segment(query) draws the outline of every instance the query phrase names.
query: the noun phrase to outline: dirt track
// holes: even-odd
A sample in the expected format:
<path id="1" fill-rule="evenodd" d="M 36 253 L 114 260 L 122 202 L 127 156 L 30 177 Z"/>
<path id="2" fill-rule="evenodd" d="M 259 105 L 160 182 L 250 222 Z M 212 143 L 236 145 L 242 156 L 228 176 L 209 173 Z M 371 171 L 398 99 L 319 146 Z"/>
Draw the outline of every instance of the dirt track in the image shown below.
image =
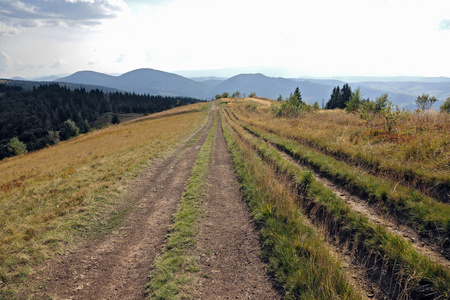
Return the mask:
<path id="1" fill-rule="evenodd" d="M 257 231 L 250 217 L 246 204 L 242 201 L 238 183 L 227 148 L 221 125 L 219 120 L 215 135 L 210 172 L 208 180 L 209 193 L 204 202 L 205 217 L 201 225 L 198 240 L 197 254 L 200 258 L 200 273 L 204 275 L 198 290 L 198 297 L 202 299 L 280 299 L 279 295 L 274 291 L 272 284 L 266 273 L 265 266 L 259 258 L 260 248 Z"/>
<path id="2" fill-rule="evenodd" d="M 135 204 L 125 219 L 123 225 L 110 234 L 97 240 L 87 241 L 73 247 L 66 253 L 47 262 L 37 281 L 44 281 L 43 288 L 34 294 L 34 298 L 47 299 L 50 295 L 54 299 L 145 299 L 144 293 L 151 267 L 163 244 L 178 202 L 181 197 L 197 156 L 212 125 L 212 113 L 210 113 L 207 124 L 200 130 L 201 136 L 192 146 L 185 142 L 171 156 L 156 163 L 129 185 L 127 197 Z M 234 174 L 221 129 L 218 125 L 213 153 L 209 194 L 205 202 L 206 215 L 201 226 L 198 250 L 201 272 L 211 274 L 211 278 L 203 282 L 196 293 L 203 299 L 276 299 L 278 296 L 265 272 L 265 266 L 258 257 L 259 250 L 258 235 L 251 221 L 246 207 L 240 197 L 238 184 Z M 209 250 L 214 257 L 204 258 L 205 250 Z M 214 110 L 218 109 L 217 103 L 212 106 Z M 31 295 L 20 295 L 24 298 Z"/>

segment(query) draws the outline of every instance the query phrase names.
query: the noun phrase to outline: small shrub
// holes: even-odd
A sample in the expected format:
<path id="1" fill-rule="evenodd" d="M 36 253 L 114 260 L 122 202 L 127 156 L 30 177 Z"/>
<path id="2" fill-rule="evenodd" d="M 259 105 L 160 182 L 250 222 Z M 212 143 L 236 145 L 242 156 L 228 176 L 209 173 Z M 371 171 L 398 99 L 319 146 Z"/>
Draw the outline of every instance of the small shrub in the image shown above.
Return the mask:
<path id="1" fill-rule="evenodd" d="M 59 131 L 48 131 L 48 138 L 51 144 L 51 145 L 55 145 L 59 143 L 60 141 L 60 136 Z"/>
<path id="2" fill-rule="evenodd" d="M 258 105 L 256 103 L 253 103 L 246 105 L 246 109 L 249 111 L 255 111 L 257 109 Z"/>
<path id="3" fill-rule="evenodd" d="M 430 98 L 429 94 L 423 94 L 418 96 L 415 102 L 418 108 L 419 109 L 423 111 L 430 109 L 433 104 L 439 100 L 434 96 L 431 96 Z"/>
<path id="4" fill-rule="evenodd" d="M 20 141 L 17 137 L 13 137 L 9 142 L 7 145 L 7 147 L 9 151 L 11 156 L 14 156 L 26 153 L 27 152 L 26 148 L 26 144 Z"/>
<path id="5" fill-rule="evenodd" d="M 443 113 L 450 113 L 450 97 L 447 97 L 446 101 L 444 103 L 440 108 L 440 112 Z"/>
<path id="6" fill-rule="evenodd" d="M 382 109 L 380 114 L 384 117 L 386 131 L 390 134 L 394 128 L 394 127 L 397 123 L 397 120 L 401 117 L 401 113 L 397 106 L 394 111 L 392 101 L 388 101 L 388 102 L 387 106 Z"/>
<path id="7" fill-rule="evenodd" d="M 351 113 L 355 113 L 357 112 L 362 101 L 363 101 L 362 96 L 363 95 L 360 90 L 360 88 L 358 88 L 353 92 L 351 93 L 351 97 L 349 101 L 347 102 L 346 103 L 345 111 Z"/>

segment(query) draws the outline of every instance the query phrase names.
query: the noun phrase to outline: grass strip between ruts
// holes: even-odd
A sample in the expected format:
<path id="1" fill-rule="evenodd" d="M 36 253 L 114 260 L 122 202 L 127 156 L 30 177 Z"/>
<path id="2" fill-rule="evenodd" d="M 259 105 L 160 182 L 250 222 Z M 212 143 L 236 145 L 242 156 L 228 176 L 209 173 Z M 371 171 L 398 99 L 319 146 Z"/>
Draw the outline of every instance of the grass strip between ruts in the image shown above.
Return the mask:
<path id="1" fill-rule="evenodd" d="M 206 196 L 207 190 L 207 183 L 206 178 L 210 168 L 211 156 L 217 122 L 217 117 L 215 114 L 213 125 L 201 150 L 198 156 L 192 171 L 186 188 L 173 219 L 174 223 L 168 236 L 167 244 L 162 254 L 156 261 L 150 276 L 150 280 L 147 284 L 146 293 L 148 299 L 184 299 L 192 297 L 192 287 L 194 283 L 194 277 L 190 275 L 199 271 L 196 257 L 189 254 L 190 250 L 197 244 L 195 238 L 198 232 L 197 222 L 202 218 L 203 212 L 201 206 L 202 199 Z"/>
<path id="2" fill-rule="evenodd" d="M 228 128 L 224 127 L 224 133 L 241 186 L 242 192 L 255 220 L 260 228 L 263 246 L 263 257 L 269 261 L 269 271 L 283 290 L 285 299 L 361 299 L 361 296 L 349 282 L 342 271 L 338 262 L 332 258 L 321 238 L 314 228 L 307 224 L 287 186 L 281 182 L 272 167 L 267 164 L 250 148 L 244 143 Z"/>

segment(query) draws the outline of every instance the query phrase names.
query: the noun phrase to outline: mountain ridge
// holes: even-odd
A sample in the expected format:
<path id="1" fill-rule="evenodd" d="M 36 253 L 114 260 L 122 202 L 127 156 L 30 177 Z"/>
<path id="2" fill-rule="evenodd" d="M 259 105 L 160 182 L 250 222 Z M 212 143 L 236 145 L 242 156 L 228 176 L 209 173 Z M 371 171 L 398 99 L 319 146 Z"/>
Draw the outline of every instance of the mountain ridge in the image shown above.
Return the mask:
<path id="1" fill-rule="evenodd" d="M 347 76 L 328 78 L 296 78 L 274 77 L 268 76 L 261 73 L 246 73 L 233 76 L 229 78 L 210 76 L 188 78 L 178 74 L 147 68 L 140 68 L 117 76 L 109 75 L 93 71 L 80 71 L 66 77 L 60 78 L 54 81 L 82 84 L 98 85 L 134 93 L 170 96 L 184 96 L 202 99 L 213 99 L 216 95 L 225 92 L 233 93 L 239 91 L 241 95 L 255 92 L 258 96 L 276 99 L 281 95 L 285 99 L 298 86 L 305 101 L 311 103 L 316 101 L 320 104 L 327 102 L 334 87 L 348 83 L 354 91 L 359 87 L 365 96 L 372 100 L 384 93 L 388 93 L 393 103 L 402 107 L 413 108 L 416 97 L 420 94 L 427 93 L 437 96 L 440 101 L 435 106 L 439 106 L 450 94 L 450 78 L 444 77 L 420 77 L 414 76 L 378 77 L 364 76 L 366 77 Z"/>

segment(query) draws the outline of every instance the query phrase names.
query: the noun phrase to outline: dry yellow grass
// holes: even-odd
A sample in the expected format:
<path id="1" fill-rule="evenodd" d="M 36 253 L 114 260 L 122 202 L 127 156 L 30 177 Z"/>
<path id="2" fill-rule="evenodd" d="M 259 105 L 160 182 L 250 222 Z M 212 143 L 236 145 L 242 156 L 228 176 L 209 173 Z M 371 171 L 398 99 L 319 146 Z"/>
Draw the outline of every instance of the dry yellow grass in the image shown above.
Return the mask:
<path id="1" fill-rule="evenodd" d="M 253 112 L 245 108 L 250 102 L 244 100 L 235 100 L 228 103 L 233 112 L 243 121 L 286 137 L 310 143 L 321 149 L 335 153 L 362 160 L 376 166 L 401 172 L 416 174 L 438 181 L 448 181 L 450 177 L 450 115 L 431 112 L 427 114 L 418 114 L 414 113 L 404 114 L 395 127 L 394 131 L 388 134 L 384 128 L 384 121 L 380 118 L 374 120 L 369 124 L 357 115 L 347 113 L 342 110 L 330 110 L 313 113 L 307 113 L 297 118 L 276 118 L 266 106 L 260 106 Z"/>
<path id="2" fill-rule="evenodd" d="M 68 241 L 80 231 L 87 231 L 97 217 L 101 219 L 109 207 L 119 199 L 121 188 L 126 180 L 134 176 L 154 159 L 167 153 L 176 142 L 192 133 L 206 121 L 206 114 L 202 112 L 204 103 L 178 108 L 86 134 L 55 146 L 24 155 L 3 160 L 0 165 L 0 297 L 2 283 L 13 284 L 22 281 L 31 270 L 31 266 L 44 258 L 57 249 L 61 241 Z"/>

